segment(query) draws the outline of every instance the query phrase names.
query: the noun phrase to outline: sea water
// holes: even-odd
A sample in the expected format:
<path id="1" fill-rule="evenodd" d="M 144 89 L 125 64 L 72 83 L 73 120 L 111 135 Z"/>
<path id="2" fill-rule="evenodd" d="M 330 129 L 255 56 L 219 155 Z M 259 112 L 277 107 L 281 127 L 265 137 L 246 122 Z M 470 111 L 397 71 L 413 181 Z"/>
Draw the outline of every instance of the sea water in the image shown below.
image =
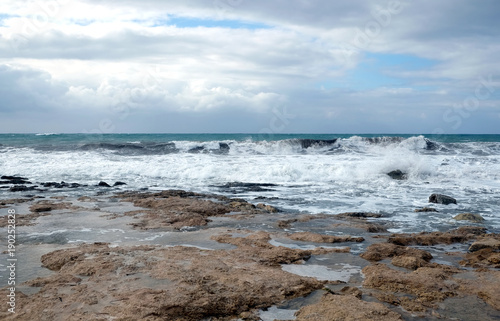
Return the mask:
<path id="1" fill-rule="evenodd" d="M 128 184 L 105 191 L 182 189 L 198 192 L 223 194 L 243 198 L 255 203 L 262 202 L 276 206 L 285 212 L 322 213 L 331 214 L 358 211 L 379 213 L 391 232 L 411 232 L 445 230 L 471 223 L 454 221 L 453 217 L 459 213 L 468 212 L 479 214 L 485 218 L 483 225 L 491 232 L 500 232 L 500 135 L 312 135 L 202 134 L 0 134 L 0 175 L 19 175 L 40 186 L 40 190 L 25 192 L 10 192 L 7 185 L 0 185 L 0 199 L 15 198 L 28 194 L 44 196 L 58 194 L 71 196 L 86 195 L 92 196 L 104 190 L 96 184 L 103 180 L 112 185 L 116 180 Z M 441 193 L 457 198 L 457 204 L 446 205 L 428 204 L 428 198 L 433 193 Z M 43 188 L 42 182 L 60 182 L 84 184 L 80 188 Z M 397 181 L 386 174 L 394 170 L 399 170 L 406 174 L 406 179 Z M 431 205 L 440 212 L 418 213 L 413 210 Z"/>

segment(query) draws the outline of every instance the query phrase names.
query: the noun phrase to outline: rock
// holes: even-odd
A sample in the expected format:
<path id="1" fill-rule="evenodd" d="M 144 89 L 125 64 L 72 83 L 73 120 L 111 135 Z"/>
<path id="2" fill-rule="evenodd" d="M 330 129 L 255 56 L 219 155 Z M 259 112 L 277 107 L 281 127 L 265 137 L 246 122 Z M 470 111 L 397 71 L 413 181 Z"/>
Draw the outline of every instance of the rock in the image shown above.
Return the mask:
<path id="1" fill-rule="evenodd" d="M 41 205 L 34 205 L 30 207 L 30 211 L 33 212 L 37 213 L 42 212 L 47 212 L 52 210 L 52 207 L 50 206 L 39 204 Z"/>
<path id="2" fill-rule="evenodd" d="M 17 185 L 10 187 L 9 191 L 10 190 L 12 192 L 18 192 L 31 191 L 37 189 L 33 186 L 28 187 L 24 185 Z"/>
<path id="3" fill-rule="evenodd" d="M 388 173 L 386 174 L 389 176 L 393 179 L 398 180 L 403 180 L 407 179 L 407 174 L 402 172 L 401 170 L 395 170 Z"/>
<path id="4" fill-rule="evenodd" d="M 392 311 L 380 303 L 362 301 L 358 298 L 352 295 L 334 295 L 327 293 L 322 297 L 321 302 L 303 307 L 296 313 L 296 321 L 326 321 L 324 320 L 334 321 L 400 321 L 404 319 L 397 313 Z"/>
<path id="5" fill-rule="evenodd" d="M 107 183 L 103 181 L 100 181 L 97 186 L 104 187 L 110 187 L 112 186 Z"/>
<path id="6" fill-rule="evenodd" d="M 63 181 L 59 183 L 55 182 L 47 182 L 42 184 L 43 187 L 64 188 L 77 188 L 81 186 L 83 186 L 77 183 L 67 183 Z"/>
<path id="7" fill-rule="evenodd" d="M 336 143 L 337 139 L 329 140 L 325 140 L 305 139 L 300 139 L 299 141 L 302 148 L 305 149 L 306 149 L 312 146 L 318 146 L 320 147 L 332 145 Z"/>
<path id="8" fill-rule="evenodd" d="M 16 176 L 1 176 L 0 180 L 1 179 L 6 180 L 4 181 L 0 181 L 0 184 L 15 184 L 19 185 L 26 184 L 31 184 L 33 183 L 29 182 L 27 178 Z"/>
<path id="9" fill-rule="evenodd" d="M 393 244 L 405 246 L 414 245 L 420 245 L 427 246 L 439 244 L 444 244 L 463 243 L 477 237 L 473 234 L 463 233 L 466 231 L 457 229 L 449 232 L 423 232 L 416 234 L 393 234 L 388 238 L 388 242 Z"/>
<path id="10" fill-rule="evenodd" d="M 341 213 L 336 215 L 337 217 L 341 217 L 360 218 L 379 218 L 383 216 L 380 214 L 365 212 L 345 212 L 347 213 Z"/>
<path id="11" fill-rule="evenodd" d="M 256 207 L 264 210 L 270 213 L 276 213 L 280 211 L 276 208 L 270 205 L 267 205 L 263 203 L 260 203 L 256 205 Z"/>
<path id="12" fill-rule="evenodd" d="M 16 297 L 16 306 L 20 309 L 14 320 L 100 320 L 104 314 L 106 319 L 129 320 L 229 320 L 245 312 L 271 306 L 287 300 L 305 296 L 324 287 L 324 282 L 282 271 L 281 263 L 301 261 L 309 256 L 311 252 L 272 246 L 266 240 L 269 236 L 264 234 L 242 239 L 237 248 L 230 250 L 203 250 L 198 248 L 179 246 L 165 248 L 156 246 L 112 247 L 102 243 L 81 245 L 75 248 L 55 251 L 42 256 L 42 265 L 55 272 L 51 276 L 38 279 L 33 283 L 43 288 L 38 292 Z M 252 315 L 244 313 L 245 318 Z"/>
<path id="13" fill-rule="evenodd" d="M 123 182 L 118 181 L 116 182 L 115 182 L 113 186 L 120 186 L 127 185 L 127 184 Z"/>
<path id="14" fill-rule="evenodd" d="M 440 194 L 432 194 L 429 198 L 429 202 L 432 203 L 442 204 L 446 205 L 451 204 L 457 204 L 457 203 L 456 199 L 452 198 L 452 197 Z"/>
<path id="15" fill-rule="evenodd" d="M 393 244 L 389 243 L 380 243 L 376 244 L 373 244 L 368 247 L 365 252 L 359 256 L 370 261 L 378 261 L 382 260 L 386 258 L 391 258 L 399 256 L 415 257 L 425 261 L 430 261 L 433 257 L 430 253 L 426 251 L 403 246 Z"/>
<path id="16" fill-rule="evenodd" d="M 290 239 L 300 241 L 320 243 L 333 243 L 354 242 L 363 242 L 365 238 L 361 237 L 341 236 L 337 236 L 325 235 L 308 232 L 297 232 L 299 233 L 294 233 L 288 236 Z"/>
<path id="17" fill-rule="evenodd" d="M 425 207 L 420 209 L 415 209 L 414 212 L 437 212 L 439 211 L 433 208 L 427 207 Z"/>
<path id="18" fill-rule="evenodd" d="M 471 244 L 470 248 L 469 246 L 469 251 L 472 252 L 479 251 L 479 250 L 488 248 L 493 250 L 496 251 L 500 251 L 500 239 L 498 239 L 491 237 L 486 237 L 486 238 L 478 240 Z"/>
<path id="19" fill-rule="evenodd" d="M 471 221 L 473 222 L 480 223 L 484 221 L 484 219 L 481 215 L 477 214 L 469 213 L 461 213 L 452 218 L 459 221 L 464 220 Z"/>
<path id="20" fill-rule="evenodd" d="M 204 151 L 205 151 L 205 147 L 201 146 L 197 146 L 197 147 L 192 148 L 188 150 L 188 153 L 200 153 Z"/>
<path id="21" fill-rule="evenodd" d="M 391 264 L 395 266 L 401 267 L 413 270 L 415 270 L 421 267 L 427 266 L 429 265 L 428 261 L 423 259 L 423 258 L 415 256 L 401 255 L 402 256 L 397 256 L 392 259 Z"/>

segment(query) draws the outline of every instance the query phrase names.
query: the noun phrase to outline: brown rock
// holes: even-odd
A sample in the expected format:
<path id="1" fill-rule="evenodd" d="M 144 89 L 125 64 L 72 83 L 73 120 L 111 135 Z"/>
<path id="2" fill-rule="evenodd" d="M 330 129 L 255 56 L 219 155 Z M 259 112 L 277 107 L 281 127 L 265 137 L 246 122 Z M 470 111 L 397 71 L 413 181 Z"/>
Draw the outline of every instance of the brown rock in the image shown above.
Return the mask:
<path id="1" fill-rule="evenodd" d="M 432 259 L 432 255 L 427 251 L 401 246 L 389 243 L 379 243 L 370 245 L 365 252 L 360 255 L 363 258 L 370 261 L 378 261 L 382 260 L 386 258 L 390 258 L 398 256 L 407 256 L 414 257 L 420 259 L 424 261 L 429 261 Z"/>
<path id="2" fill-rule="evenodd" d="M 7 320 L 97 320 L 108 319 L 131 320 L 197 320 L 213 318 L 228 319 L 252 310 L 271 306 L 287 299 L 303 296 L 323 287 L 324 283 L 312 278 L 303 277 L 283 271 L 280 264 L 306 260 L 311 252 L 271 246 L 268 242 L 269 234 L 262 232 L 243 238 L 237 238 L 231 243 L 238 244 L 238 248 L 233 250 L 202 250 L 197 248 L 177 246 L 168 248 L 148 246 L 130 247 L 109 247 L 105 244 L 92 244 L 66 250 L 56 251 L 42 256 L 43 264 L 57 273 L 49 277 L 37 279 L 29 284 L 42 287 L 39 292 L 26 296 L 16 296 L 16 316 L 9 315 L 3 305 L 0 311 L 0 318 Z M 5 289 L 0 294 L 4 297 Z"/>
<path id="3" fill-rule="evenodd" d="M 469 213 L 461 213 L 452 218 L 459 221 L 464 220 L 465 220 L 474 222 L 479 223 L 484 221 L 484 219 L 481 215 L 477 214 Z"/>
<path id="4" fill-rule="evenodd" d="M 375 321 L 379 320 L 382 321 L 403 320 L 399 314 L 390 310 L 382 304 L 378 303 L 362 301 L 355 297 L 350 295 L 344 296 L 328 294 L 325 294 L 319 303 L 303 307 L 296 314 L 296 321 L 323 321 L 327 320 L 332 321 Z"/>
<path id="5" fill-rule="evenodd" d="M 497 234 L 496 239 L 494 236 L 488 237 L 478 240 L 471 244 L 472 245 L 468 248 L 470 252 L 474 252 L 479 250 L 488 248 L 493 250 L 496 251 L 500 251 L 500 238 Z"/>
<path id="6" fill-rule="evenodd" d="M 416 209 L 415 208 L 414 212 L 437 212 L 439 211 L 433 208 L 425 207 L 424 208 Z"/>
<path id="7" fill-rule="evenodd" d="M 324 243 L 333 243 L 354 242 L 363 242 L 365 238 L 361 237 L 341 236 L 337 236 L 325 235 L 308 232 L 299 232 L 288 235 L 289 238 L 293 240 L 309 242 Z"/>
<path id="8" fill-rule="evenodd" d="M 402 256 L 398 256 L 394 257 L 391 261 L 391 264 L 395 266 L 402 267 L 413 270 L 415 270 L 421 267 L 427 266 L 429 265 L 428 261 L 427 261 L 420 257 L 404 255 L 400 255 Z"/>
<path id="9" fill-rule="evenodd" d="M 341 213 L 337 215 L 336 216 L 336 217 L 343 218 L 379 218 L 383 216 L 381 214 L 366 212 L 347 212 L 345 213 Z"/>

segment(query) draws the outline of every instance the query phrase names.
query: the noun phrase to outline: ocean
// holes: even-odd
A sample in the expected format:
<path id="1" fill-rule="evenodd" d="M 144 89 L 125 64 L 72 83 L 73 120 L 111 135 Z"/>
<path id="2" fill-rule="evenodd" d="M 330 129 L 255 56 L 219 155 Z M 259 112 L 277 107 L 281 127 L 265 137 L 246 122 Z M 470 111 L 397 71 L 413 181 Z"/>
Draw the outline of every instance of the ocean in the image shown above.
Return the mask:
<path id="1" fill-rule="evenodd" d="M 0 199 L 15 198 L 28 194 L 45 196 L 58 195 L 76 196 L 127 190 L 152 190 L 179 189 L 207 193 L 215 193 L 273 205 L 285 212 L 318 213 L 334 214 L 346 212 L 367 212 L 380 213 L 392 232 L 440 231 L 472 223 L 453 220 L 454 215 L 466 212 L 480 214 L 486 221 L 479 225 L 487 227 L 490 232 L 500 232 L 500 135 L 389 135 L 279 134 L 272 135 L 248 134 L 48 134 L 0 134 L 0 175 L 24 177 L 39 187 L 35 190 L 14 192 L 6 185 L 0 185 Z M 458 203 L 449 205 L 429 204 L 428 199 L 434 192 L 454 197 Z M 395 180 L 387 174 L 397 169 L 405 174 L 405 179 Z M 417 213 L 415 209 L 433 205 L 439 212 Z M 123 182 L 127 184 L 109 188 L 95 186 L 102 181 L 112 185 L 116 182 Z M 56 187 L 48 182 L 79 183 L 74 186 L 63 185 Z"/>

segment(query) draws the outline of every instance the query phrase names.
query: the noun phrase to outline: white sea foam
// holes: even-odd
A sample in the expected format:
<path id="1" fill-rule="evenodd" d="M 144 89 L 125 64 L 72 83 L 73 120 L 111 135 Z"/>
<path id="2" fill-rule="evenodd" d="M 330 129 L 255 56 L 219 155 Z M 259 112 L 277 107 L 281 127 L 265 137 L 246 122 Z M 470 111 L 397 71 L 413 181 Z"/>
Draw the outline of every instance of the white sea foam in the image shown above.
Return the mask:
<path id="1" fill-rule="evenodd" d="M 31 148 L 4 148 L 0 153 L 1 174 L 20 175 L 35 183 L 51 181 L 86 184 L 92 186 L 103 180 L 111 184 L 118 180 L 128 183 L 121 189 L 135 189 L 145 187 L 156 189 L 176 188 L 204 192 L 227 192 L 212 186 L 238 181 L 243 182 L 278 184 L 273 191 L 261 193 L 246 192 L 241 195 L 250 199 L 258 195 L 280 197 L 271 203 L 282 208 L 315 213 L 338 213 L 348 211 L 368 211 L 382 213 L 395 230 L 412 230 L 433 229 L 449 224 L 452 212 L 461 210 L 479 213 L 492 213 L 486 223 L 500 229 L 500 148 L 498 143 L 462 143 L 459 147 L 448 146 L 449 151 L 430 152 L 426 150 L 427 142 L 423 136 L 405 139 L 381 138 L 375 142 L 359 137 L 340 139 L 335 143 L 322 146 L 314 145 L 304 150 L 296 140 L 270 141 L 216 141 L 208 142 L 176 141 L 175 146 L 181 152 L 146 155 L 136 154 L 126 155 L 116 154 L 114 150 L 41 151 Z M 426 206 L 429 195 L 437 192 L 451 195 L 459 201 L 459 205 L 437 206 L 441 214 L 421 216 L 412 214 L 415 208 Z M 229 153 L 225 155 L 206 153 L 187 153 L 190 149 L 201 146 L 208 150 L 218 150 L 220 142 L 230 145 Z M 391 179 L 386 173 L 397 169 L 407 173 L 408 180 L 400 181 Z M 432 217 L 432 223 L 425 219 Z"/>

